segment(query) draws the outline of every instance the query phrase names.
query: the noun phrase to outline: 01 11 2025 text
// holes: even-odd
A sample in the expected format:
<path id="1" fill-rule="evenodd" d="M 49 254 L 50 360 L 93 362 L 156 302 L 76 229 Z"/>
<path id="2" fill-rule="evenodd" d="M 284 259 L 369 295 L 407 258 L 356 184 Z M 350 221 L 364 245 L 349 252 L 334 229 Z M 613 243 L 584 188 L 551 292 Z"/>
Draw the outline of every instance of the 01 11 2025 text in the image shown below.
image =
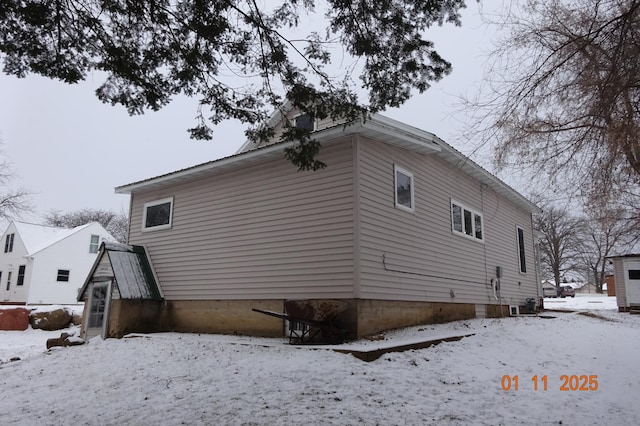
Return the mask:
<path id="1" fill-rule="evenodd" d="M 560 380 L 559 391 L 595 391 L 599 388 L 598 375 L 561 375 L 559 379 Z M 501 388 L 505 391 L 518 391 L 522 388 L 519 375 L 504 375 L 501 379 Z M 548 375 L 535 375 L 530 378 L 532 384 L 526 388 L 536 391 L 540 390 L 545 391 L 549 390 L 550 386 Z"/>

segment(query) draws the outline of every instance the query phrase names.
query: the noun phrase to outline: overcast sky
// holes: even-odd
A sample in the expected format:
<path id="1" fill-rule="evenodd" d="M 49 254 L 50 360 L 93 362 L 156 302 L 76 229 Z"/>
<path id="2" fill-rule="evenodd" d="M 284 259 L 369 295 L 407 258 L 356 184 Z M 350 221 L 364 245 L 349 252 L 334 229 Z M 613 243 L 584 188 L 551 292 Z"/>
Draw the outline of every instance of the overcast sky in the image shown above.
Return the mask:
<path id="1" fill-rule="evenodd" d="M 13 187 L 24 187 L 33 192 L 34 213 L 22 216 L 23 220 L 40 223 L 42 214 L 52 209 L 70 211 L 85 208 L 95 208 L 128 211 L 129 196 L 114 194 L 114 187 L 166 173 L 233 154 L 244 142 L 244 125 L 230 121 L 216 127 L 213 141 L 191 141 L 186 130 L 195 124 L 197 101 L 192 99 L 178 99 L 160 111 L 132 117 L 121 107 L 102 104 L 93 93 L 102 81 L 99 75 L 90 76 L 86 82 L 72 86 L 33 75 L 20 79 L 0 73 L 0 138 L 4 144 L 4 155 L 13 165 L 17 175 Z M 417 94 L 401 108 L 387 111 L 385 115 L 436 134 L 466 154 L 475 148 L 459 139 L 457 120 L 464 120 L 464 115 L 453 115 L 460 107 L 456 105 L 458 96 L 471 93 L 475 84 L 482 79 L 484 56 L 490 47 L 491 30 L 481 24 L 479 4 L 470 1 L 463 15 L 462 27 L 446 26 L 427 33 L 426 38 L 435 41 L 437 51 L 453 64 L 453 73 L 421 95 Z M 489 167 L 485 159 L 475 158 L 484 166 Z"/>

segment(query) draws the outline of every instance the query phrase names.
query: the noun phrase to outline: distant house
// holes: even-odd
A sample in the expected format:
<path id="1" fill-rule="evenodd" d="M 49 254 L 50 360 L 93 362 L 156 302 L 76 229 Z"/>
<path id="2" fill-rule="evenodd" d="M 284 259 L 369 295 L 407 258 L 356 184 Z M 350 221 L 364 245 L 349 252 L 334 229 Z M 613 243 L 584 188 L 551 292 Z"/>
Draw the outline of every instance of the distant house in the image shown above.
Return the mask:
<path id="1" fill-rule="evenodd" d="M 543 297 L 556 297 L 557 295 L 557 290 L 554 282 L 549 280 L 543 280 L 542 283 L 542 287 Z"/>
<path id="2" fill-rule="evenodd" d="M 577 294 L 597 294 L 597 289 L 595 284 L 586 282 L 580 282 L 576 283 L 570 283 L 575 290 Z"/>
<path id="3" fill-rule="evenodd" d="M 71 229 L 39 225 L 20 222 L 11 222 L 2 237 L 0 250 L 0 302 L 4 304 L 76 304 L 78 292 L 84 281 L 95 259 L 102 241 L 113 241 L 113 237 L 98 223 L 91 223 Z"/>
<path id="4" fill-rule="evenodd" d="M 620 312 L 627 312 L 631 310 L 640 310 L 640 254 L 628 254 L 620 256 L 610 257 L 613 263 L 615 288 L 615 294 L 618 308 Z"/>
<path id="5" fill-rule="evenodd" d="M 157 309 L 157 330 L 265 335 L 283 335 L 284 321 L 252 312 L 252 308 L 283 312 L 285 300 L 341 300 L 349 303 L 339 320 L 353 338 L 401 326 L 478 317 L 493 317 L 524 309 L 528 298 L 541 299 L 535 262 L 532 214 L 539 209 L 530 201 L 434 135 L 379 115 L 349 126 L 329 121 L 299 120 L 294 110 L 287 112 L 294 123 L 313 124 L 314 137 L 324 145 L 319 157 L 328 167 L 316 172 L 299 172 L 282 154 L 292 143 L 276 141 L 256 146 L 247 142 L 236 155 L 115 188 L 117 193 L 131 195 L 129 243 L 145 248 L 165 302 L 138 300 L 139 309 Z M 117 335 L 124 328 L 114 324 L 105 326 L 105 335 Z M 90 278 L 81 299 L 87 301 L 93 286 Z M 281 115 L 272 119 L 277 129 Z M 117 294 L 107 296 L 116 301 Z"/>

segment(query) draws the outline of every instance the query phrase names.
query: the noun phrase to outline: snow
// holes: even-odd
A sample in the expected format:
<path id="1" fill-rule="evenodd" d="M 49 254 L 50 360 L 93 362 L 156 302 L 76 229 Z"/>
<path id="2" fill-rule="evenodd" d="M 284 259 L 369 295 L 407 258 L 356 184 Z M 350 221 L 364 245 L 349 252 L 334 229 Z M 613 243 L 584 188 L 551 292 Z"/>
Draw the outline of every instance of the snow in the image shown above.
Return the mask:
<path id="1" fill-rule="evenodd" d="M 615 297 L 580 295 L 570 299 L 545 299 L 545 307 L 552 309 L 541 316 L 472 320 L 408 328 L 385 333 L 383 341 L 364 340 L 337 346 L 313 347 L 288 345 L 286 339 L 168 333 L 131 335 L 122 339 L 93 339 L 84 345 L 44 351 L 45 339 L 61 334 L 30 329 L 24 332 L 0 332 L 0 385 L 4 390 L 0 405 L 3 424 L 174 425 L 291 425 L 295 424 L 328 425 L 362 424 L 367 425 L 507 425 L 518 424 L 609 425 L 630 424 L 640 416 L 640 362 L 640 316 L 617 312 Z M 439 337 L 470 334 L 474 336 L 424 349 L 388 353 L 369 363 L 331 349 L 365 348 L 370 349 Z M 582 375 L 592 376 L 591 390 L 560 390 L 565 374 L 568 388 Z M 503 391 L 501 384 L 518 375 L 518 390 Z M 542 375 L 547 377 L 548 390 L 543 390 Z M 531 378 L 538 375 L 538 391 Z M 8 361 L 18 355 L 21 361 Z"/>

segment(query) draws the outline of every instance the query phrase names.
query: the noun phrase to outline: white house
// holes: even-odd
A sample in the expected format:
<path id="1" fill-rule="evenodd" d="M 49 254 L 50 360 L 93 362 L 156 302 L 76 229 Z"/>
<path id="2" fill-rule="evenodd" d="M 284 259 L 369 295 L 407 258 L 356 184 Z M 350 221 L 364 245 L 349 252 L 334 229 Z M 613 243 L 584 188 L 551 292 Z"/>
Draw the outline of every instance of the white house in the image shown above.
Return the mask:
<path id="1" fill-rule="evenodd" d="M 0 304 L 76 304 L 78 292 L 91 268 L 96 258 L 101 241 L 116 241 L 99 223 L 95 222 L 70 229 L 19 222 L 11 222 L 0 241 Z"/>

